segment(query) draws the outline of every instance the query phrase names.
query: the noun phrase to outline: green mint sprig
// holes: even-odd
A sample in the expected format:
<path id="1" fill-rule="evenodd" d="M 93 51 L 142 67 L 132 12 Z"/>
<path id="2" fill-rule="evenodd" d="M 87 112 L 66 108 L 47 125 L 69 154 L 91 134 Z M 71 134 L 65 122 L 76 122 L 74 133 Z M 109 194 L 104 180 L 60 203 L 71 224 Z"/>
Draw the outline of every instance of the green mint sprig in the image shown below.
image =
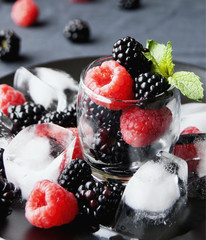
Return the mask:
<path id="1" fill-rule="evenodd" d="M 196 75 L 192 72 L 184 71 L 174 72 L 174 68 L 175 64 L 173 63 L 172 56 L 172 47 L 171 42 L 168 42 L 166 46 L 164 44 L 160 44 L 156 42 L 153 40 L 149 40 L 148 39 L 146 48 L 149 49 L 149 52 L 145 52 L 143 53 L 145 57 L 153 63 L 152 66 L 152 71 L 157 73 L 165 77 L 168 81 L 170 85 L 173 85 L 180 90 L 182 94 L 193 100 L 200 101 L 204 96 L 203 92 L 204 92 L 201 81 L 200 82 L 200 77 Z"/>

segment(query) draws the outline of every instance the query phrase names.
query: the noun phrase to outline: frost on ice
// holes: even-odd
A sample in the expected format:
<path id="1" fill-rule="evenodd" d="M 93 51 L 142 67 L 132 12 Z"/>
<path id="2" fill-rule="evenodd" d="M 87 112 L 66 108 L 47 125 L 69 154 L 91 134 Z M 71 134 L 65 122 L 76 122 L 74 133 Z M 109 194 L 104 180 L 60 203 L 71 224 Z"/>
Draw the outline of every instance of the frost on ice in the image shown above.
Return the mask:
<path id="1" fill-rule="evenodd" d="M 201 132 L 205 132 L 206 134 L 206 122 L 205 124 L 206 118 L 206 103 L 190 103 L 186 104 L 183 104 L 181 107 L 181 131 L 188 127 L 193 126 L 197 127 Z"/>
<path id="2" fill-rule="evenodd" d="M 23 68 L 25 67 L 20 67 L 16 72 L 14 78 L 14 87 L 18 90 L 23 93 L 27 100 L 27 101 L 31 100 L 38 104 L 42 105 L 49 110 L 53 110 L 62 111 L 67 108 L 68 104 L 72 102 L 77 93 L 78 89 L 78 84 L 70 75 L 65 72 L 60 70 L 42 67 L 38 67 L 29 69 Z"/>
<path id="3" fill-rule="evenodd" d="M 12 137 L 13 136 L 12 131 L 13 126 L 13 122 L 0 110 L 0 148 L 5 148 Z"/>
<path id="4" fill-rule="evenodd" d="M 4 156 L 4 163 L 6 174 L 8 181 L 13 182 L 17 188 L 19 186 L 22 192 L 22 197 L 26 199 L 29 195 L 33 187 L 36 182 L 41 180 L 46 179 L 56 182 L 58 177 L 60 173 L 64 167 L 71 159 L 73 152 L 74 146 L 76 139 L 71 131 L 54 124 L 41 124 L 39 125 L 33 125 L 28 127 L 24 129 L 15 136 L 5 149 Z"/>
<path id="5" fill-rule="evenodd" d="M 129 181 L 125 189 L 117 214 L 114 229 L 118 232 L 128 235 L 137 237 L 141 237 L 145 234 L 145 229 L 149 226 L 167 225 L 174 215 L 175 216 L 186 203 L 187 197 L 187 182 L 188 174 L 187 163 L 171 154 L 162 151 L 156 160 L 149 161 L 140 168 Z"/>

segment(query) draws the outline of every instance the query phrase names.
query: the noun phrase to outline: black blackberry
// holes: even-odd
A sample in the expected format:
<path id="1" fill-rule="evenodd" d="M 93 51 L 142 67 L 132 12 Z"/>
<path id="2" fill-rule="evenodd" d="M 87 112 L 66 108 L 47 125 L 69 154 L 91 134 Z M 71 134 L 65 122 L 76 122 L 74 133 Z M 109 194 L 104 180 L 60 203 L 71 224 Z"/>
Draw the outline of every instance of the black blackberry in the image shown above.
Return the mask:
<path id="1" fill-rule="evenodd" d="M 7 61 L 14 60 L 18 57 L 20 48 L 20 39 L 16 34 L 14 31 L 10 30 L 1 30 L 0 33 L 0 59 Z"/>
<path id="2" fill-rule="evenodd" d="M 0 177 L 6 178 L 5 173 L 5 171 L 3 161 L 3 157 L 4 149 L 2 148 L 0 148 Z"/>
<path id="3" fill-rule="evenodd" d="M 88 42 L 90 37 L 90 29 L 88 23 L 80 19 L 73 19 L 72 21 L 71 19 L 65 27 L 63 31 L 63 33 L 65 37 L 73 42 Z"/>
<path id="4" fill-rule="evenodd" d="M 77 119 L 76 110 L 76 106 L 75 104 L 71 104 L 68 109 L 64 111 L 59 111 L 61 112 L 54 111 L 48 112 L 44 115 L 42 115 L 41 120 L 40 118 L 39 123 L 49 123 L 51 122 L 60 126 L 65 127 L 77 127 Z"/>
<path id="5" fill-rule="evenodd" d="M 119 0 L 118 5 L 120 8 L 127 9 L 134 9 L 138 7 L 139 7 L 140 3 L 139 5 L 139 0 Z"/>
<path id="6" fill-rule="evenodd" d="M 90 151 L 97 161 L 98 160 L 107 163 L 121 163 L 125 160 L 124 147 L 125 142 L 123 140 L 121 136 L 120 129 L 120 122 L 121 110 L 119 111 L 111 110 L 105 107 L 95 104 L 91 99 L 87 99 L 84 103 L 87 110 L 84 114 L 85 119 L 88 123 L 93 128 L 94 134 L 93 142 L 89 145 Z"/>
<path id="7" fill-rule="evenodd" d="M 119 111 L 111 110 L 105 107 L 98 105 L 90 99 L 85 99 L 84 103 L 85 107 L 87 110 L 84 114 L 85 118 L 90 122 L 91 122 L 91 128 L 92 126 L 95 133 L 99 128 L 102 128 L 111 129 L 115 135 L 116 132 L 119 128 L 120 121 L 121 111 Z"/>
<path id="8" fill-rule="evenodd" d="M 189 198 L 193 198 L 202 200 L 206 200 L 206 176 L 203 176 L 203 177 L 192 180 L 188 185 L 188 196 Z"/>
<path id="9" fill-rule="evenodd" d="M 113 47 L 112 54 L 113 59 L 126 68 L 127 70 L 133 78 L 144 72 L 149 72 L 151 69 L 151 62 L 147 60 L 147 59 L 143 54 L 142 52 L 145 52 L 149 50 L 143 48 L 142 44 L 135 40 L 135 39 L 128 36 L 118 40 L 118 41 L 114 43 Z"/>
<path id="10" fill-rule="evenodd" d="M 100 224 L 108 226 L 113 222 L 115 214 L 121 198 L 124 189 L 123 185 L 119 183 L 97 182 L 93 181 L 88 182 L 83 185 L 80 185 L 76 194 L 75 195 L 77 199 L 79 207 L 79 213 L 81 217 L 86 218 L 88 222 L 92 225 L 96 225 Z"/>
<path id="11" fill-rule="evenodd" d="M 108 128 L 99 128 L 99 130 L 95 133 L 94 137 L 94 141 L 90 148 L 90 151 L 95 158 L 96 159 L 108 164 L 114 164 L 119 163 L 117 164 L 124 163 L 127 159 L 127 154 L 125 150 L 126 144 L 122 137 L 120 130 L 116 132 L 115 133 L 115 134 L 112 133 L 112 129 Z"/>
<path id="12" fill-rule="evenodd" d="M 19 131 L 24 128 L 30 125 L 38 123 L 38 122 L 41 117 L 41 115 L 45 112 L 45 108 L 42 105 L 33 103 L 34 102 L 25 102 L 24 104 L 15 106 L 10 106 L 8 109 L 8 117 L 13 121 L 14 125 L 14 131 L 18 132 Z"/>
<path id="13" fill-rule="evenodd" d="M 91 171 L 91 167 L 90 166 L 85 160 L 81 159 L 74 159 L 76 160 L 72 160 L 64 169 L 58 179 L 58 183 L 64 188 L 69 191 L 75 194 L 77 191 L 78 187 L 82 184 L 83 184 L 92 179 Z"/>
<path id="14" fill-rule="evenodd" d="M 134 81 L 133 90 L 135 94 L 135 99 L 140 99 L 140 100 L 144 99 L 153 98 L 157 95 L 166 91 L 170 86 L 166 78 L 156 73 L 152 74 L 154 73 L 146 72 L 148 73 L 143 73 L 139 75 L 140 76 L 134 78 Z"/>
<path id="15" fill-rule="evenodd" d="M 2 220 L 12 212 L 11 206 L 14 201 L 15 200 L 20 197 L 20 190 L 15 188 L 14 184 L 10 182 L 7 181 L 7 179 L 0 176 L 0 220 Z"/>

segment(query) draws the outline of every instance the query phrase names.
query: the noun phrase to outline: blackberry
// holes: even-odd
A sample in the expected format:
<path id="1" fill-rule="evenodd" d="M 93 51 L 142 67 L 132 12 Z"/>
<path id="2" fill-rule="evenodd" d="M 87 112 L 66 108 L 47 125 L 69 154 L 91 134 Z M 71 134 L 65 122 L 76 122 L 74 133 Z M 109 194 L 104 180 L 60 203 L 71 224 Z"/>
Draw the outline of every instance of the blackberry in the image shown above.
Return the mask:
<path id="1" fill-rule="evenodd" d="M 60 126 L 65 127 L 77 127 L 77 120 L 76 109 L 76 105 L 74 104 L 70 106 L 69 107 L 67 110 L 58 112 L 56 111 L 47 112 L 45 115 L 43 115 L 39 121 L 39 123 L 49 123 L 51 122 Z"/>
<path id="2" fill-rule="evenodd" d="M 77 199 L 79 207 L 79 212 L 80 216 L 84 218 L 92 225 L 99 225 L 99 224 L 107 226 L 111 225 L 114 219 L 115 214 L 121 198 L 122 194 L 124 190 L 124 186 L 119 183 L 97 182 L 94 180 L 88 182 L 84 184 L 79 187 L 77 192 L 75 195 Z"/>
<path id="3" fill-rule="evenodd" d="M 14 201 L 19 198 L 21 194 L 20 195 L 20 190 L 15 188 L 14 184 L 10 182 L 7 181 L 7 179 L 0 176 L 0 220 L 3 220 L 6 216 L 10 215 L 12 211 L 11 206 Z"/>
<path id="4" fill-rule="evenodd" d="M 14 131 L 17 132 L 28 126 L 33 124 L 37 124 L 42 115 L 45 111 L 45 109 L 42 105 L 33 103 L 34 102 L 25 102 L 24 104 L 15 106 L 10 106 L 8 109 L 8 117 L 13 121 L 14 125 Z"/>
<path id="5" fill-rule="evenodd" d="M 125 162 L 127 158 L 127 154 L 125 150 L 126 144 L 122 137 L 120 130 L 116 132 L 113 136 L 111 135 L 112 131 L 112 129 L 108 128 L 99 128 L 99 130 L 95 133 L 94 140 L 93 144 L 91 145 L 90 152 L 94 155 L 95 159 L 96 159 L 108 164 L 114 164 L 119 163 L 117 164 L 123 163 Z"/>
<path id="6" fill-rule="evenodd" d="M 188 184 L 188 196 L 189 198 L 193 198 L 202 200 L 206 200 L 206 176 L 203 176 L 203 177 L 195 179 Z"/>
<path id="7" fill-rule="evenodd" d="M 117 61 L 120 65 L 124 66 L 133 78 L 144 72 L 149 72 L 151 69 L 151 62 L 147 60 L 148 59 L 144 56 L 142 52 L 145 52 L 149 50 L 143 48 L 142 44 L 135 40 L 135 39 L 128 36 L 118 40 L 118 41 L 114 43 L 112 53 L 113 60 Z"/>
<path id="8" fill-rule="evenodd" d="M 120 8 L 127 9 L 134 9 L 138 7 L 139 7 L 139 0 L 119 0 L 118 5 Z"/>
<path id="9" fill-rule="evenodd" d="M 73 19 L 72 21 L 71 19 L 65 27 L 63 31 L 63 33 L 65 37 L 73 42 L 88 42 L 90 37 L 90 29 L 88 23 L 80 19 Z"/>
<path id="10" fill-rule="evenodd" d="M 93 128 L 94 134 L 93 142 L 89 146 L 91 154 L 98 160 L 102 161 L 102 162 L 111 164 L 123 162 L 125 160 L 124 147 L 125 143 L 121 136 L 120 129 L 120 122 L 121 110 L 119 111 L 111 110 L 105 107 L 100 106 L 95 103 L 90 99 L 86 99 L 84 103 L 87 110 L 84 115 L 87 121 L 91 126 Z"/>
<path id="11" fill-rule="evenodd" d="M 10 30 L 1 30 L 0 33 L 0 59 L 7 61 L 18 59 L 17 58 L 19 54 L 20 46 L 20 39 L 16 34 L 14 31 Z"/>
<path id="12" fill-rule="evenodd" d="M 109 128 L 113 131 L 114 135 L 119 128 L 120 121 L 121 111 L 119 111 L 111 110 L 105 107 L 100 106 L 95 103 L 90 99 L 85 99 L 84 103 L 85 107 L 87 110 L 84 115 L 86 119 L 90 122 L 91 122 L 91 128 L 92 126 L 95 133 L 99 128 L 105 128 L 109 129 Z"/>
<path id="13" fill-rule="evenodd" d="M 0 177 L 6 178 L 5 173 L 5 171 L 3 161 L 3 157 L 4 149 L 2 148 L 0 148 Z"/>
<path id="14" fill-rule="evenodd" d="M 135 94 L 135 99 L 140 99 L 140 100 L 144 99 L 153 98 L 157 95 L 166 91 L 170 86 L 166 78 L 156 73 L 152 74 L 154 73 L 146 72 L 148 73 L 143 73 L 139 75 L 140 76 L 134 78 L 134 81 L 133 90 Z"/>
<path id="15" fill-rule="evenodd" d="M 74 159 L 76 160 L 72 160 L 68 166 L 66 166 L 60 175 L 58 179 L 58 183 L 64 188 L 69 191 L 75 194 L 77 191 L 78 187 L 82 184 L 83 184 L 92 179 L 92 174 L 90 165 L 84 160 L 82 159 Z"/>

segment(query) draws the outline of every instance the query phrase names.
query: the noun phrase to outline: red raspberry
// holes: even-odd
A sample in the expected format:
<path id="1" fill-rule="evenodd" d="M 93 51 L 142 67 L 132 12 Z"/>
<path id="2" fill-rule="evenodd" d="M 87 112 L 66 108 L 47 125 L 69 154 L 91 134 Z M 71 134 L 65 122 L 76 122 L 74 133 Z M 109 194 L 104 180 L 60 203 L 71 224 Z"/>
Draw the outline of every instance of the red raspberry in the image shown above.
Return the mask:
<path id="1" fill-rule="evenodd" d="M 123 138 L 126 142 L 134 147 L 144 147 L 151 144 L 162 136 L 168 128 L 172 120 L 172 114 L 170 110 L 165 106 L 159 109 L 153 110 L 149 110 L 141 109 L 136 106 L 132 106 L 123 110 L 120 119 L 120 125 L 121 131 Z"/>
<path id="2" fill-rule="evenodd" d="M 0 84 L 0 110 L 2 110 L 4 114 L 8 115 L 7 114 L 7 111 L 9 106 L 14 105 L 18 105 L 23 104 L 26 100 L 23 94 L 16 90 L 12 87 L 6 84 Z"/>
<path id="3" fill-rule="evenodd" d="M 186 128 L 179 134 L 183 135 L 181 134 L 190 134 L 197 133 L 201 133 L 201 131 L 197 128 L 193 126 L 191 126 Z"/>
<path id="4" fill-rule="evenodd" d="M 81 146 L 79 137 L 77 128 L 67 128 L 73 132 L 75 137 L 77 138 L 76 141 L 73 153 L 72 159 L 83 158 L 83 156 Z"/>
<path id="5" fill-rule="evenodd" d="M 25 211 L 25 215 L 29 222 L 34 225 L 41 228 L 50 228 L 54 226 L 58 226 L 69 223 L 74 219 L 78 212 L 78 204 L 76 199 L 73 194 L 74 193 L 69 192 L 56 183 L 52 182 L 48 180 L 43 180 L 36 183 L 33 190 L 29 196 L 26 204 Z"/>
<path id="6" fill-rule="evenodd" d="M 183 159 L 188 162 L 188 173 L 196 172 L 196 169 L 199 163 L 199 160 L 195 160 L 198 158 L 198 153 L 195 145 L 193 144 L 176 144 L 175 147 L 174 151 L 174 155 Z M 188 127 L 185 129 L 180 133 L 181 135 L 188 134 L 201 133 L 199 129 L 193 126 L 189 127 Z"/>
<path id="7" fill-rule="evenodd" d="M 76 138 L 76 142 L 75 143 L 71 161 L 72 159 L 83 158 L 83 156 L 80 141 L 77 128 L 64 128 L 51 123 L 50 124 L 44 123 L 42 124 L 36 125 L 36 129 L 35 130 L 36 134 L 40 137 L 48 136 L 54 139 L 61 145 L 65 147 L 68 147 L 68 141 L 70 134 L 68 130 L 72 131 L 74 139 L 75 138 Z M 64 154 L 63 159 L 60 165 L 60 172 L 64 169 L 65 165 L 70 158 L 70 153 L 66 151 L 64 151 Z M 68 159 L 68 155 L 69 153 L 69 157 Z"/>
<path id="8" fill-rule="evenodd" d="M 39 14 L 39 10 L 38 6 L 34 0 L 19 0 L 14 3 L 14 4 L 11 11 L 11 18 L 13 19 L 14 23 L 18 25 L 23 27 L 27 27 L 35 23 L 37 19 Z"/>
<path id="9" fill-rule="evenodd" d="M 85 77 L 85 83 L 88 88 L 98 95 L 113 99 L 120 100 L 129 100 L 133 99 L 134 95 L 132 88 L 133 84 L 133 80 L 130 75 L 126 70 L 125 68 L 115 61 L 114 60 L 111 60 L 103 62 L 101 66 L 98 66 L 88 70 Z M 94 99 L 92 99 L 94 102 L 103 106 L 107 105 L 107 103 L 100 102 L 100 100 Z M 111 103 L 110 108 L 112 108 L 112 104 Z"/>

